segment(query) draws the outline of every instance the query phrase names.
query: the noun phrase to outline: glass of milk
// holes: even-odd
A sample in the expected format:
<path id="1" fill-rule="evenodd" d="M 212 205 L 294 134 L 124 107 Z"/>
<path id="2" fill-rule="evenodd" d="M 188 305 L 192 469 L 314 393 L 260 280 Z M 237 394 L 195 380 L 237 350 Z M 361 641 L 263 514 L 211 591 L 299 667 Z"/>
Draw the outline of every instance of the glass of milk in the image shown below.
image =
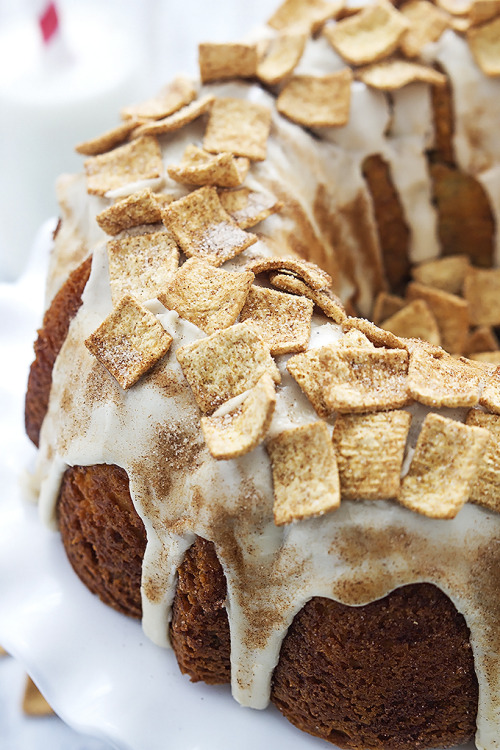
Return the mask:
<path id="1" fill-rule="evenodd" d="M 14 280 L 23 269 L 37 229 L 45 219 L 58 214 L 54 184 L 59 173 L 82 170 L 82 158 L 73 151 L 75 145 L 119 124 L 119 108 L 144 95 L 147 69 L 147 52 L 146 25 L 141 23 L 147 3 L 114 0 L 58 0 L 60 33 L 54 44 L 44 44 L 37 19 L 43 0 L 20 4 L 21 11 L 15 14 L 3 12 L 0 25 L 0 281 Z"/>

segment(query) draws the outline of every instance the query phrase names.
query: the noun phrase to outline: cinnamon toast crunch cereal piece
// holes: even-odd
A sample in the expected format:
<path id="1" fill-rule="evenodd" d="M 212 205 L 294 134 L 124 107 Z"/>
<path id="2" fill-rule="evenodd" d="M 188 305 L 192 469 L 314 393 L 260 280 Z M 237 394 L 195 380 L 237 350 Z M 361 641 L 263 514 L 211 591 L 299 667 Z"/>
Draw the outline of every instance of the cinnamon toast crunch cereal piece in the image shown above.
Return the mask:
<path id="1" fill-rule="evenodd" d="M 254 274 L 249 271 L 237 272 L 229 272 L 197 258 L 189 258 L 177 271 L 158 296 L 159 301 L 167 308 L 174 310 L 181 316 L 209 334 L 233 325 L 240 313 L 254 279 Z"/>
<path id="2" fill-rule="evenodd" d="M 479 401 L 480 405 L 487 409 L 489 411 L 495 414 L 500 414 L 500 366 L 495 369 L 495 370 L 486 380 Z"/>
<path id="3" fill-rule="evenodd" d="M 143 102 L 123 109 L 121 113 L 123 119 L 160 119 L 172 114 L 194 100 L 197 95 L 196 89 L 191 81 L 187 78 L 183 76 L 177 76 L 173 81 L 168 84 L 155 96 Z"/>
<path id="4" fill-rule="evenodd" d="M 104 133 L 90 140 L 84 142 L 80 142 L 75 148 L 78 153 L 89 156 L 93 156 L 101 154 L 113 149 L 125 141 L 132 132 L 138 126 L 139 120 L 131 119 Z"/>
<path id="5" fill-rule="evenodd" d="M 430 66 L 404 60 L 394 59 L 373 64 L 356 70 L 356 78 L 373 88 L 384 91 L 391 91 L 398 90 L 412 83 L 423 82 L 435 86 L 445 86 L 447 77 Z"/>
<path id="6" fill-rule="evenodd" d="M 401 504 L 410 509 L 432 518 L 447 519 L 454 518 L 469 496 L 489 440 L 489 432 L 483 428 L 467 426 L 453 420 L 432 413 L 427 415 L 422 426 L 408 473 L 403 479 L 398 499 Z"/>
<path id="7" fill-rule="evenodd" d="M 465 277 L 470 267 L 470 261 L 467 255 L 455 255 L 424 262 L 418 265 L 413 266 L 411 272 L 415 281 L 428 286 L 437 288 L 450 294 L 459 295 L 462 293 Z"/>
<path id="8" fill-rule="evenodd" d="M 103 196 L 108 192 L 138 181 L 160 178 L 163 174 L 163 165 L 160 148 L 156 139 L 150 136 L 146 136 L 126 144 L 106 153 L 87 159 L 84 164 L 87 180 L 87 191 L 91 194 Z"/>
<path id="9" fill-rule="evenodd" d="M 145 135 L 159 135 L 177 130 L 192 122 L 210 110 L 215 99 L 214 95 L 207 95 L 190 103 L 174 113 L 162 119 L 152 121 L 139 126 L 134 132 L 134 137 L 139 137 Z"/>
<path id="10" fill-rule="evenodd" d="M 273 510 L 276 525 L 281 525 L 326 513 L 338 508 L 340 504 L 340 496 L 338 472 L 335 454 L 328 429 L 324 422 L 320 421 L 286 430 L 267 442 L 266 446 L 271 460 L 274 490 L 274 505 Z"/>
<path id="11" fill-rule="evenodd" d="M 200 257 L 216 265 L 220 265 L 238 254 L 258 240 L 256 236 L 241 229 L 227 212 L 223 209 L 215 187 L 205 186 L 166 206 L 162 212 L 163 222 L 175 237 L 179 245 L 188 257 Z"/>
<path id="12" fill-rule="evenodd" d="M 470 356 L 477 353 L 490 352 L 496 352 L 499 348 L 499 342 L 493 330 L 490 326 L 482 326 L 469 333 L 467 338 L 464 353 L 465 355 Z"/>
<path id="13" fill-rule="evenodd" d="M 41 693 L 31 678 L 27 674 L 22 704 L 22 709 L 25 715 L 36 717 L 49 716 L 54 714 L 54 712 L 50 705 Z"/>
<path id="14" fill-rule="evenodd" d="M 464 296 L 469 304 L 470 310 L 470 320 L 472 325 L 483 326 L 493 325 L 492 326 L 500 325 L 500 269 L 489 269 L 469 268 L 464 280 Z"/>
<path id="15" fill-rule="evenodd" d="M 247 269 L 252 270 L 255 275 L 262 273 L 268 273 L 273 271 L 288 272 L 297 276 L 313 290 L 320 290 L 332 285 L 332 279 L 328 274 L 313 263 L 302 259 L 287 257 L 267 257 L 265 258 L 260 258 L 248 264 Z"/>
<path id="16" fill-rule="evenodd" d="M 279 112 L 295 122 L 307 127 L 338 127 L 346 125 L 349 120 L 351 94 L 352 72 L 349 67 L 340 71 L 322 76 L 304 75 L 294 76 L 283 88 L 278 97 L 276 106 Z"/>
<path id="17" fill-rule="evenodd" d="M 411 282 L 407 288 L 407 299 L 411 301 L 418 299 L 423 299 L 429 307 L 437 322 L 441 338 L 441 345 L 450 353 L 461 353 L 464 349 L 469 327 L 469 307 L 466 300 L 438 289 L 415 282 Z"/>
<path id="18" fill-rule="evenodd" d="M 375 348 L 365 335 L 356 329 L 351 329 L 337 341 L 322 347 L 309 350 L 291 357 L 287 363 L 287 369 L 312 404 L 318 416 L 325 418 L 331 413 L 324 399 L 325 381 L 327 369 L 322 356 L 324 350 L 330 350 L 347 349 L 351 347 L 364 348 L 371 350 Z"/>
<path id="19" fill-rule="evenodd" d="M 342 336 L 336 343 L 336 347 L 345 348 L 353 346 L 371 349 L 375 348 L 374 344 L 369 340 L 367 336 L 360 331 L 354 328 L 352 328 L 342 335 Z"/>
<path id="20" fill-rule="evenodd" d="M 353 499 L 387 499 L 396 497 L 399 493 L 401 469 L 405 451 L 406 441 L 412 416 L 404 410 L 368 414 L 339 414 L 336 419 L 333 434 L 333 443 L 337 457 L 342 497 Z"/>
<path id="21" fill-rule="evenodd" d="M 237 324 L 202 339 L 180 347 L 177 352 L 177 358 L 192 390 L 199 407 L 204 413 L 211 413 L 225 402 L 254 386 L 264 373 L 269 373 L 275 383 L 280 383 L 280 375 L 277 367 L 270 354 L 269 347 L 252 324 L 247 322 Z"/>
<path id="22" fill-rule="evenodd" d="M 238 457 L 251 451 L 260 444 L 265 437 L 270 427 L 276 403 L 275 387 L 272 378 L 268 373 L 264 373 L 254 386 L 247 391 L 243 401 L 234 406 L 231 401 L 222 405 L 212 417 L 201 417 L 201 427 L 210 452 L 213 457 L 220 460 L 225 460 Z M 235 400 L 240 401 L 238 396 Z"/>
<path id="23" fill-rule="evenodd" d="M 252 286 L 249 291 L 240 315 L 240 321 L 251 321 L 270 347 L 271 354 L 276 355 L 294 352 L 300 352 L 306 349 L 310 338 L 311 322 L 314 306 L 313 302 L 305 297 L 299 297 L 263 287 Z"/>
<path id="24" fill-rule="evenodd" d="M 107 244 L 111 293 L 113 304 L 116 305 L 124 295 L 129 294 L 142 303 L 158 296 L 159 292 L 171 278 L 177 269 L 179 260 L 179 250 L 171 235 L 166 232 L 156 232 L 154 233 L 123 237 L 118 240 L 110 240 Z"/>
<path id="25" fill-rule="evenodd" d="M 147 188 L 118 201 L 111 206 L 102 211 L 96 216 L 96 220 L 100 227 L 108 234 L 113 236 L 126 229 L 143 224 L 157 223 L 161 221 L 161 208 L 160 203 L 150 189 Z"/>
<path id="26" fill-rule="evenodd" d="M 256 44 L 236 43 L 200 43 L 199 48 L 199 62 L 200 76 L 203 83 L 219 80 L 237 78 L 253 78 L 256 74 L 258 53 Z"/>
<path id="27" fill-rule="evenodd" d="M 441 340 L 437 323 L 433 315 L 425 301 L 417 299 L 405 306 L 399 311 L 389 318 L 380 323 L 381 328 L 389 331 L 399 337 L 414 338 L 418 338 L 426 341 L 434 345 L 440 346 Z"/>
<path id="28" fill-rule="evenodd" d="M 474 0 L 469 14 L 469 18 L 472 26 L 480 25 L 500 15 L 500 0 Z"/>
<path id="29" fill-rule="evenodd" d="M 328 417 L 330 412 L 326 405 L 324 398 L 324 381 L 326 370 L 320 357 L 321 348 L 309 350 L 291 357 L 287 363 L 287 370 L 294 379 L 305 394 L 313 406 L 318 416 L 324 418 Z"/>
<path id="30" fill-rule="evenodd" d="M 384 292 L 380 292 L 376 298 L 372 312 L 371 318 L 374 324 L 379 325 L 384 320 L 391 317 L 405 306 L 405 301 L 401 297 Z"/>
<path id="31" fill-rule="evenodd" d="M 348 62 L 354 65 L 364 65 L 376 62 L 388 56 L 397 49 L 403 37 L 410 27 L 409 21 L 388 2 L 384 0 L 367 6 L 360 12 L 352 17 L 346 18 L 331 26 L 326 26 L 323 33 L 337 53 Z"/>
<path id="32" fill-rule="evenodd" d="M 168 166 L 168 175 L 177 182 L 195 185 L 212 185 L 229 188 L 238 187 L 244 180 L 248 172 L 250 164 L 249 160 L 243 157 L 235 157 L 229 153 L 211 154 L 194 145 L 190 145 L 185 150 L 181 164 Z"/>
<path id="33" fill-rule="evenodd" d="M 341 10 L 344 3 L 339 1 L 335 2 L 329 2 L 326 0 L 285 0 L 268 21 L 268 25 L 277 30 L 289 30 L 299 28 L 309 32 L 314 32 L 318 30 L 326 20 L 336 17 Z"/>
<path id="34" fill-rule="evenodd" d="M 440 349 L 434 353 L 424 347 L 417 346 L 410 355 L 407 386 L 412 397 L 420 403 L 436 408 L 473 406 L 477 404 L 479 400 L 481 373 L 479 369 L 464 359 L 456 359 Z"/>
<path id="35" fill-rule="evenodd" d="M 488 430 L 490 434 L 490 439 L 483 455 L 480 467 L 473 484 L 469 500 L 492 510 L 500 513 L 500 416 L 473 409 L 467 413 L 466 425 L 480 427 Z"/>
<path id="36" fill-rule="evenodd" d="M 270 283 L 278 289 L 295 294 L 303 296 L 308 298 L 323 311 L 326 316 L 331 318 L 337 323 L 342 323 L 346 317 L 346 313 L 340 299 L 328 288 L 320 290 L 313 290 L 304 282 L 300 279 L 290 274 L 280 273 L 270 274 Z"/>
<path id="37" fill-rule="evenodd" d="M 500 76 L 500 16 L 491 21 L 482 25 L 471 28 L 467 33 L 467 39 L 472 53 L 478 65 L 486 76 Z"/>
<path id="38" fill-rule="evenodd" d="M 363 318 L 348 317 L 342 324 L 342 329 L 346 332 L 353 329 L 360 331 L 377 347 L 386 347 L 390 349 L 406 349 L 406 343 L 400 338 L 389 331 L 378 327 L 369 321 Z"/>
<path id="39" fill-rule="evenodd" d="M 130 295 L 125 295 L 114 310 L 103 322 L 100 327 L 85 340 L 86 347 L 93 354 L 118 382 L 124 390 L 135 384 L 170 348 L 172 338 L 163 328 L 153 313 L 141 305 Z"/>
<path id="40" fill-rule="evenodd" d="M 323 396 L 325 405 L 329 412 L 354 413 L 395 409 L 408 404 L 410 400 L 406 383 L 408 367 L 408 353 L 401 349 L 372 349 L 354 346 L 347 348 L 322 348 L 319 355 L 321 363 L 326 371 L 323 380 Z"/>
<path id="41" fill-rule="evenodd" d="M 203 145 L 204 149 L 212 153 L 230 152 L 238 156 L 248 157 L 253 160 L 260 161 L 266 159 L 267 145 L 271 122 L 271 112 L 268 107 L 243 100 L 234 98 L 216 98 L 211 108 Z"/>
<path id="42" fill-rule="evenodd" d="M 438 40 L 442 34 L 450 25 L 449 15 L 428 0 L 410 0 L 398 8 L 411 25 L 401 40 L 401 50 L 406 57 L 418 57 L 427 44 Z"/>
<path id="43" fill-rule="evenodd" d="M 307 35 L 303 33 L 285 33 L 279 35 L 270 41 L 264 57 L 258 62 L 257 69 L 257 75 L 259 79 L 268 85 L 276 85 L 292 73 L 299 61 L 304 51 L 307 39 Z"/>
<path id="44" fill-rule="evenodd" d="M 240 228 L 245 229 L 252 227 L 272 214 L 281 210 L 283 204 L 273 196 L 269 194 L 252 190 L 246 187 L 242 187 L 235 190 L 219 190 L 219 198 L 223 207 L 232 217 L 236 222 Z"/>

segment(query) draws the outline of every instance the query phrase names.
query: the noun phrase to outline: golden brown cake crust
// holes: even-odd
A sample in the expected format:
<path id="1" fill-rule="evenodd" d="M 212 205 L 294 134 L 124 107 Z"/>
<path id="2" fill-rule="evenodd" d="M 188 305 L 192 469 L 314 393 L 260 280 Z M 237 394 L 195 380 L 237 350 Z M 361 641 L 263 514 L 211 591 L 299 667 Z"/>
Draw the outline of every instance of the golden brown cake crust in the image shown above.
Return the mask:
<path id="1" fill-rule="evenodd" d="M 324 598 L 314 598 L 297 615 L 283 643 L 280 660 L 274 672 L 272 692 L 273 701 L 287 718 L 298 727 L 345 748 L 356 750 L 404 750 L 452 746 L 468 741 L 474 737 L 478 690 L 466 623 L 445 594 L 431 584 L 414 584 L 396 590 L 383 599 L 359 608 L 346 606 Z"/>
<path id="2" fill-rule="evenodd" d="M 228 683 L 230 679 L 230 639 L 228 619 L 225 607 L 226 593 L 226 583 L 221 566 L 212 543 L 198 537 L 187 553 L 178 572 L 178 583 L 174 601 L 170 635 L 175 654 L 182 673 L 189 675 L 192 681 L 203 681 L 210 684 Z"/>
<path id="3" fill-rule="evenodd" d="M 27 434 L 33 443 L 38 447 L 40 429 L 48 407 L 52 378 L 52 371 L 57 356 L 66 338 L 70 323 L 81 305 L 82 294 L 90 274 L 91 266 L 91 256 L 71 273 L 66 282 L 55 296 L 44 316 L 42 328 L 38 332 L 38 337 L 34 346 L 35 358 L 31 366 L 28 382 L 25 405 L 25 425 Z"/>
<path id="4" fill-rule="evenodd" d="M 65 472 L 61 487 L 58 505 L 58 517 L 62 539 L 70 563 L 84 584 L 103 601 L 122 613 L 135 617 L 141 617 L 141 602 L 140 589 L 142 560 L 146 544 L 146 533 L 142 522 L 134 508 L 130 497 L 128 476 L 124 470 L 116 466 L 103 464 L 89 467 L 71 467 Z"/>

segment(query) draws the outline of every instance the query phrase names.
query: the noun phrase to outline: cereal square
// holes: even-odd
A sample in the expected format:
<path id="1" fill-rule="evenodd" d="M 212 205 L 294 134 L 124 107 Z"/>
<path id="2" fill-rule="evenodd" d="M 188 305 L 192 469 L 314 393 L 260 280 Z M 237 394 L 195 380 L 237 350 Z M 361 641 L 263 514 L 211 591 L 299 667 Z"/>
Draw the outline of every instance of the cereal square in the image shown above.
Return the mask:
<path id="1" fill-rule="evenodd" d="M 191 102 L 196 98 L 197 92 L 192 82 L 187 77 L 179 76 L 168 84 L 154 97 L 136 105 L 124 108 L 121 112 L 123 119 L 135 118 L 133 119 L 160 119 L 172 114 Z"/>
<path id="2" fill-rule="evenodd" d="M 417 63 L 397 59 L 394 59 L 373 64 L 359 69 L 356 73 L 356 78 L 373 88 L 384 91 L 392 91 L 400 89 L 412 83 L 419 82 L 427 83 L 434 86 L 444 86 L 447 80 L 445 75 L 428 66 Z"/>
<path id="3" fill-rule="evenodd" d="M 129 294 L 139 301 L 144 302 L 158 296 L 159 292 L 173 276 L 178 266 L 179 258 L 179 250 L 171 235 L 166 232 L 157 232 L 153 233 L 124 237 L 118 240 L 110 240 L 107 244 L 111 292 L 113 302 L 115 306 L 125 294 Z"/>
<path id="4" fill-rule="evenodd" d="M 108 151 L 123 143 L 137 126 L 138 120 L 131 119 L 104 133 L 90 140 L 77 144 L 75 149 L 78 153 L 89 156 L 99 155 Z"/>
<path id="5" fill-rule="evenodd" d="M 487 325 L 495 326 L 500 325 L 500 269 L 487 269 L 469 268 L 464 280 L 464 296 L 469 304 L 471 324 L 479 326 L 483 325 Z"/>
<path id="6" fill-rule="evenodd" d="M 346 125 L 349 119 L 351 92 L 352 72 L 348 67 L 340 71 L 322 76 L 305 75 L 295 76 L 282 88 L 277 100 L 277 108 L 279 112 L 295 122 L 306 127 L 338 127 Z"/>
<path id="7" fill-rule="evenodd" d="M 432 518 L 445 519 L 454 518 L 463 505 L 468 500 L 489 439 L 488 431 L 479 427 L 468 426 L 436 414 L 431 413 L 427 415 L 422 426 L 408 473 L 403 479 L 398 500 L 405 507 Z"/>
<path id="8" fill-rule="evenodd" d="M 409 21 L 386 0 L 380 0 L 375 3 L 367 6 L 354 16 L 346 18 L 331 26 L 326 26 L 323 33 L 338 54 L 348 62 L 354 65 L 362 65 L 376 62 L 388 56 L 398 48 L 402 39 L 410 27 Z"/>
<path id="9" fill-rule="evenodd" d="M 356 346 L 345 348 L 331 348 L 323 347 L 320 353 L 320 361 L 326 371 L 323 386 L 323 398 L 329 412 L 354 413 L 394 409 L 406 405 L 410 400 L 407 387 L 408 353 L 404 350 L 396 349 L 372 349 Z"/>
<path id="10" fill-rule="evenodd" d="M 500 76 L 500 16 L 487 23 L 472 28 L 468 31 L 467 36 L 468 43 L 474 57 L 478 65 L 485 75 L 495 77 Z"/>
<path id="11" fill-rule="evenodd" d="M 149 135 L 154 136 L 178 130 L 197 119 L 201 116 L 209 111 L 215 99 L 214 95 L 207 95 L 194 101 L 172 114 L 164 118 L 144 123 L 134 131 L 134 137 L 139 137 L 145 135 Z"/>
<path id="12" fill-rule="evenodd" d="M 219 197 L 223 207 L 232 217 L 240 228 L 245 229 L 252 227 L 272 214 L 281 210 L 283 204 L 273 196 L 262 192 L 254 191 L 246 187 L 242 187 L 234 190 L 219 190 Z"/>
<path id="13" fill-rule="evenodd" d="M 277 30 L 290 30 L 298 27 L 310 32 L 315 32 L 322 26 L 325 21 L 338 15 L 343 7 L 343 2 L 329 2 L 326 0 L 284 0 L 268 21 L 268 25 Z"/>
<path id="14" fill-rule="evenodd" d="M 322 290 L 313 290 L 300 279 L 290 274 L 280 273 L 270 274 L 270 283 L 277 288 L 281 290 L 306 297 L 322 310 L 324 314 L 332 319 L 337 323 L 342 323 L 346 318 L 346 314 L 343 306 L 340 300 L 330 289 L 326 288 Z"/>
<path id="15" fill-rule="evenodd" d="M 126 229 L 143 224 L 157 223 L 161 221 L 161 209 L 160 204 L 151 190 L 148 188 L 137 192 L 115 203 L 102 211 L 96 216 L 96 220 L 100 227 L 109 235 L 113 236 Z"/>
<path id="16" fill-rule="evenodd" d="M 424 300 L 418 299 L 406 305 L 399 311 L 389 318 L 380 323 L 381 328 L 389 331 L 398 337 L 413 338 L 418 338 L 435 345 L 439 346 L 441 342 L 438 325 L 432 313 Z"/>
<path id="17" fill-rule="evenodd" d="M 256 44 L 236 43 L 200 43 L 199 48 L 199 62 L 200 76 L 203 83 L 219 80 L 237 78 L 253 78 L 256 74 L 258 55 Z"/>
<path id="18" fill-rule="evenodd" d="M 387 499 L 396 497 L 399 491 L 401 470 L 411 418 L 410 414 L 403 410 L 366 414 L 353 414 L 347 415 L 339 414 L 336 419 L 333 434 L 333 443 L 337 457 L 342 497 L 353 499 Z"/>
<path id="19" fill-rule="evenodd" d="M 298 520 L 320 515 L 338 508 L 340 503 L 339 479 L 335 454 L 328 429 L 324 422 L 320 421 L 286 430 L 268 441 L 267 448 L 271 461 L 274 490 L 274 516 L 276 525 L 283 525 Z"/>
<path id="20" fill-rule="evenodd" d="M 467 338 L 464 353 L 468 356 L 475 353 L 488 352 L 492 352 L 499 349 L 499 342 L 493 330 L 490 326 L 481 326 L 470 332 Z"/>
<path id="21" fill-rule="evenodd" d="M 170 348 L 172 337 L 167 333 L 153 314 L 141 305 L 131 295 L 125 295 L 112 313 L 106 318 L 98 329 L 86 339 L 85 345 L 118 382 L 123 389 L 127 389 L 136 383 Z"/>
<path id="22" fill-rule="evenodd" d="M 315 348 L 291 357 L 287 363 L 287 369 L 312 404 L 318 416 L 324 418 L 329 416 L 330 411 L 326 404 L 324 395 L 325 389 L 325 380 L 327 369 L 324 363 L 323 352 L 335 352 L 339 350 L 353 347 L 375 349 L 370 341 L 359 331 L 352 329 L 338 340 L 323 347 Z"/>
<path id="23" fill-rule="evenodd" d="M 407 298 L 409 302 L 418 299 L 423 299 L 429 307 L 437 322 L 441 338 L 441 346 L 452 354 L 461 354 L 464 349 L 469 327 L 469 305 L 465 300 L 455 295 L 413 281 L 407 288 Z"/>
<path id="24" fill-rule="evenodd" d="M 392 349 L 406 349 L 406 342 L 389 331 L 383 329 L 375 325 L 369 321 L 363 318 L 347 317 L 342 324 L 343 331 L 347 331 L 355 329 L 361 332 L 377 347 L 386 347 Z"/>
<path id="25" fill-rule="evenodd" d="M 188 257 L 200 257 L 216 265 L 220 265 L 238 254 L 257 241 L 256 236 L 241 229 L 222 206 L 215 188 L 211 186 L 205 186 L 166 206 L 162 213 L 163 222 L 175 237 L 179 245 Z"/>
<path id="26" fill-rule="evenodd" d="M 87 189 L 90 194 L 104 196 L 108 192 L 142 180 L 157 179 L 163 176 L 163 165 L 160 148 L 156 139 L 150 136 L 140 138 L 101 155 L 91 157 L 85 161 L 84 165 L 87 178 Z"/>
<path id="27" fill-rule="evenodd" d="M 380 325 L 381 322 L 391 317 L 405 306 L 405 302 L 401 297 L 383 292 L 379 292 L 375 301 L 371 317 L 375 325 Z"/>
<path id="28" fill-rule="evenodd" d="M 474 482 L 469 500 L 492 510 L 500 513 L 500 419 L 499 415 L 488 414 L 474 408 L 467 414 L 466 425 L 479 427 L 489 430 L 490 438 Z"/>
<path id="29" fill-rule="evenodd" d="M 479 401 L 480 405 L 487 409 L 487 410 L 496 414 L 500 414 L 500 367 L 497 367 L 493 373 L 487 378 Z"/>
<path id="30" fill-rule="evenodd" d="M 232 98 L 217 98 L 212 105 L 203 143 L 204 149 L 212 153 L 228 152 L 254 160 L 260 161 L 266 158 L 267 144 L 271 123 L 271 112 L 268 107 L 240 99 Z"/>
<path id="31" fill-rule="evenodd" d="M 168 166 L 168 175 L 177 182 L 195 185 L 213 185 L 228 188 L 238 187 L 244 180 L 248 172 L 250 164 L 249 160 L 243 157 L 235 157 L 229 153 L 211 154 L 194 145 L 190 145 L 185 150 L 181 164 Z"/>
<path id="32" fill-rule="evenodd" d="M 201 410 L 206 413 L 213 413 L 221 404 L 253 387 L 264 373 L 269 373 L 276 384 L 280 382 L 280 375 L 276 365 L 270 354 L 268 345 L 250 323 L 239 323 L 195 342 L 180 347 L 177 352 L 177 358 L 190 385 L 196 400 Z"/>
<path id="33" fill-rule="evenodd" d="M 442 350 L 430 351 L 423 347 L 416 346 L 411 352 L 408 373 L 408 389 L 411 395 L 416 401 L 435 408 L 447 407 L 451 408 L 477 405 L 479 399 L 481 376 L 480 370 L 467 360 L 454 358 Z"/>
<path id="34" fill-rule="evenodd" d="M 461 295 L 462 293 L 465 277 L 470 267 L 470 261 L 467 255 L 455 255 L 424 262 L 418 265 L 413 266 L 412 273 L 414 280 L 424 285 L 440 289 L 445 292 L 456 295 Z"/>
<path id="35" fill-rule="evenodd" d="M 298 258 L 286 257 L 262 257 L 253 261 L 247 266 L 254 274 L 269 273 L 274 271 L 283 272 L 288 272 L 299 277 L 306 284 L 314 290 L 320 290 L 331 286 L 332 280 L 329 275 L 315 264 Z"/>
<path id="36" fill-rule="evenodd" d="M 402 39 L 401 46 L 404 55 L 408 57 L 419 57 L 426 44 L 437 41 L 450 24 L 449 16 L 442 10 L 427 0 L 410 0 L 399 8 L 400 11 L 410 23 L 410 27 Z"/>
<path id="37" fill-rule="evenodd" d="M 299 297 L 263 287 L 252 286 L 249 291 L 240 315 L 240 321 L 251 321 L 270 347 L 271 354 L 276 355 L 294 352 L 300 352 L 306 349 L 310 338 L 311 322 L 314 305 L 312 301 L 304 297 Z"/>
<path id="38" fill-rule="evenodd" d="M 307 39 L 307 35 L 303 33 L 280 34 L 270 41 L 265 54 L 258 64 L 257 69 L 257 74 L 258 78 L 268 85 L 275 85 L 291 74 L 298 63 L 304 51 Z"/>
<path id="39" fill-rule="evenodd" d="M 235 458 L 252 451 L 265 437 L 270 427 L 276 403 L 275 387 L 272 378 L 268 373 L 264 373 L 255 385 L 244 394 L 243 400 L 239 397 L 222 405 L 212 417 L 201 417 L 201 427 L 211 455 L 218 460 L 225 460 Z"/>
<path id="40" fill-rule="evenodd" d="M 255 276 L 250 271 L 228 272 L 198 258 L 191 258 L 183 264 L 157 297 L 166 308 L 175 310 L 179 315 L 210 334 L 233 325 L 240 314 Z"/>

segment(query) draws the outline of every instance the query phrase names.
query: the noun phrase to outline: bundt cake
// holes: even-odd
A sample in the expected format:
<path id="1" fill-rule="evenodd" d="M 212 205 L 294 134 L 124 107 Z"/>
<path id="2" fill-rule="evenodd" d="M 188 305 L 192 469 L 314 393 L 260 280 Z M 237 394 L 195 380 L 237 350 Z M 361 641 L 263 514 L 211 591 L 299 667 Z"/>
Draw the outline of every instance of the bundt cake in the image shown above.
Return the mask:
<path id="1" fill-rule="evenodd" d="M 500 325 L 500 143 L 495 127 L 500 118 L 500 6 L 496 0 L 412 0 L 394 5 L 382 0 L 366 6 L 322 0 L 285 0 L 265 26 L 242 42 L 199 46 L 200 83 L 179 76 L 155 97 L 123 110 L 121 125 L 76 147 L 86 157 L 84 174 L 61 177 L 58 186 L 62 218 L 56 231 L 47 291 L 48 307 L 38 337 L 26 395 L 26 430 L 39 449 L 37 475 L 42 519 L 59 531 L 73 569 L 92 592 L 123 614 L 142 618 L 144 631 L 156 644 L 173 647 L 181 672 L 208 683 L 231 682 L 233 695 L 243 705 L 263 709 L 270 700 L 300 729 L 351 750 L 416 750 L 457 745 L 474 739 L 479 750 L 500 749 L 500 374 L 496 327 Z"/>

